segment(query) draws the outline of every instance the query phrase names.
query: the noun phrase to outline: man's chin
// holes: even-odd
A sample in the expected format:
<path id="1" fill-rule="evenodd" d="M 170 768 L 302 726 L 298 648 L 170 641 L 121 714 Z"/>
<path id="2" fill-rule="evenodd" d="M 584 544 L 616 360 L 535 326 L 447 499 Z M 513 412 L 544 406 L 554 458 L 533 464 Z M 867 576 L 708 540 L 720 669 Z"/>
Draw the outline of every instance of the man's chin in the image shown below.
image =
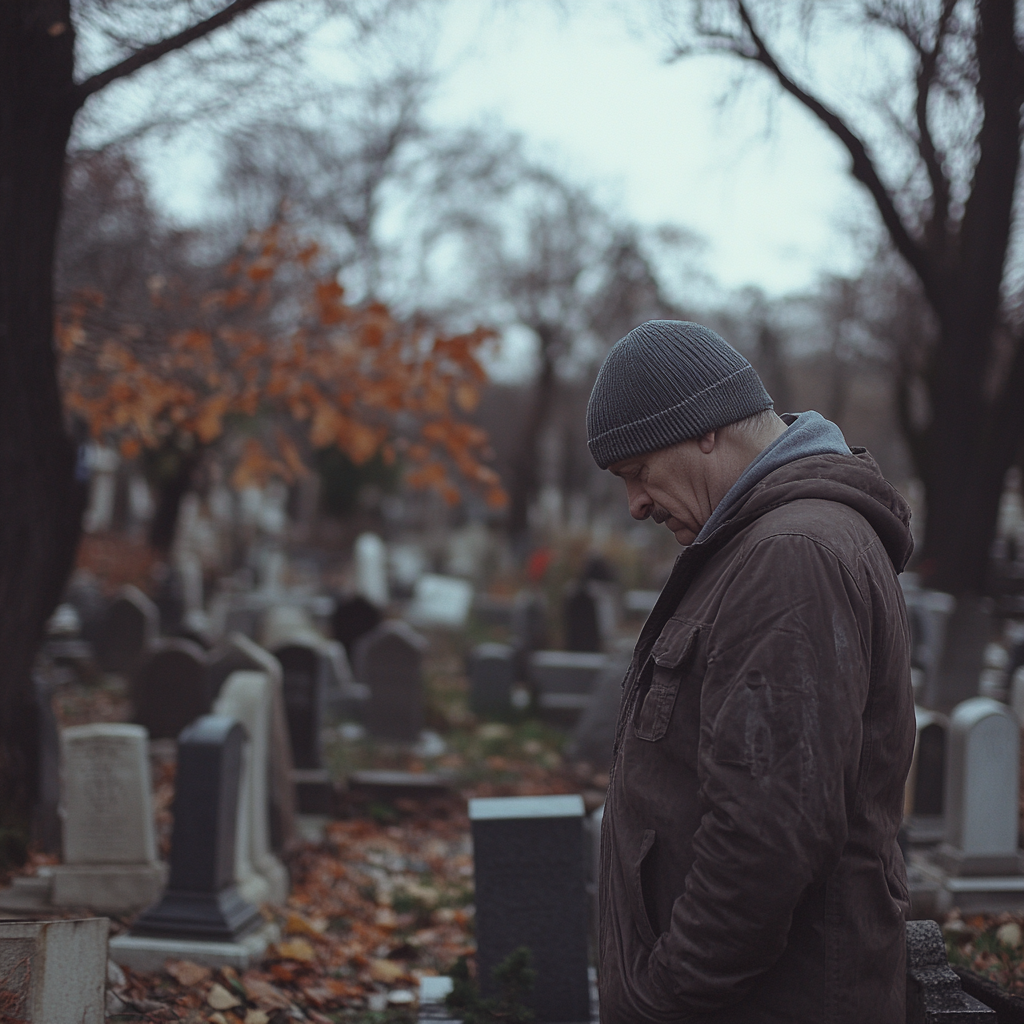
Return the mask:
<path id="1" fill-rule="evenodd" d="M 678 543 L 682 546 L 688 546 L 696 539 L 696 533 L 687 527 L 679 525 L 673 527 L 673 520 L 668 520 L 666 525 L 674 535 Z"/>

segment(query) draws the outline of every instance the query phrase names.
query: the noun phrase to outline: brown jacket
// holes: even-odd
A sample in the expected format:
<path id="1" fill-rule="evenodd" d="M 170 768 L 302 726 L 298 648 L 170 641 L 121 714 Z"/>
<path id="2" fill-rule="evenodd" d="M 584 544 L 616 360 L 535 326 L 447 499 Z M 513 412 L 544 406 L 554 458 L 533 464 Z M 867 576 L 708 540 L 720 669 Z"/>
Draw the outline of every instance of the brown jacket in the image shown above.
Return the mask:
<path id="1" fill-rule="evenodd" d="M 907 894 L 904 865 L 896 840 L 915 735 L 906 611 L 897 578 L 912 550 L 908 507 L 862 448 L 851 453 L 801 458 L 765 476 L 708 539 L 685 549 L 641 635 L 624 685 L 602 834 L 600 950 L 601 1021 L 607 1024 L 776 1024 L 903 1024 Z"/>

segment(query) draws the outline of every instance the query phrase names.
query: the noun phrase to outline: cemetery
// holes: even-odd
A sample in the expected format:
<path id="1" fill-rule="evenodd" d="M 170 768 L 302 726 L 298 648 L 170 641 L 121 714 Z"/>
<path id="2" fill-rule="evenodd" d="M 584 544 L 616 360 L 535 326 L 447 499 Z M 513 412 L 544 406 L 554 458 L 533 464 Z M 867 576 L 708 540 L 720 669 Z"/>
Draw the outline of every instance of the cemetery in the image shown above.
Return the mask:
<path id="1" fill-rule="evenodd" d="M 1024 298 L 1021 243 L 1024 68 L 1023 5 L 977 0 L 780 4 L 765 0 L 606 5 L 404 0 L 286 4 L 276 0 L 23 0 L 0 7 L 0 594 L 0 1024 L 620 1024 L 619 1019 L 779 1020 L 816 1015 L 858 1024 L 1024 1024 Z"/>

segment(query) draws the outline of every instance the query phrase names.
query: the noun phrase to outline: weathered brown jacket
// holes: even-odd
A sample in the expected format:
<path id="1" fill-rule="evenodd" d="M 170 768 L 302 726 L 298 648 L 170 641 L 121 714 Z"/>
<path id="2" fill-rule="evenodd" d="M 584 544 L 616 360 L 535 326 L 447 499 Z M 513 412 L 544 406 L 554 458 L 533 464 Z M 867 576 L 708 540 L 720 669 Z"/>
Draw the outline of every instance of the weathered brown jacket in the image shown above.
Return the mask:
<path id="1" fill-rule="evenodd" d="M 764 477 L 708 539 L 684 550 L 641 636 L 624 687 L 602 834 L 600 996 L 603 1023 L 800 1024 L 901 1024 L 904 1020 L 904 921 L 908 906 L 904 866 L 896 840 L 915 735 L 905 606 L 897 578 L 912 550 L 908 507 L 862 448 L 849 455 L 819 455 L 796 460 Z"/>

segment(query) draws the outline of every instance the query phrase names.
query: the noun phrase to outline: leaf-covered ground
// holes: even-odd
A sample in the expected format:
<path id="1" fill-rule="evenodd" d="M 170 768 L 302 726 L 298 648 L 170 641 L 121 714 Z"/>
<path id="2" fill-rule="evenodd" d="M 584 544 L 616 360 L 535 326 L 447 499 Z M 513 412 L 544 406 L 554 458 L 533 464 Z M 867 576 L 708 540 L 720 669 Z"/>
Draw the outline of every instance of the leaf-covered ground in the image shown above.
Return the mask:
<path id="1" fill-rule="evenodd" d="M 995 914 L 979 914 L 962 916 L 955 910 L 947 916 L 942 926 L 951 965 L 974 971 L 1015 995 L 1024 997 L 1024 915 L 1007 913 Z"/>

